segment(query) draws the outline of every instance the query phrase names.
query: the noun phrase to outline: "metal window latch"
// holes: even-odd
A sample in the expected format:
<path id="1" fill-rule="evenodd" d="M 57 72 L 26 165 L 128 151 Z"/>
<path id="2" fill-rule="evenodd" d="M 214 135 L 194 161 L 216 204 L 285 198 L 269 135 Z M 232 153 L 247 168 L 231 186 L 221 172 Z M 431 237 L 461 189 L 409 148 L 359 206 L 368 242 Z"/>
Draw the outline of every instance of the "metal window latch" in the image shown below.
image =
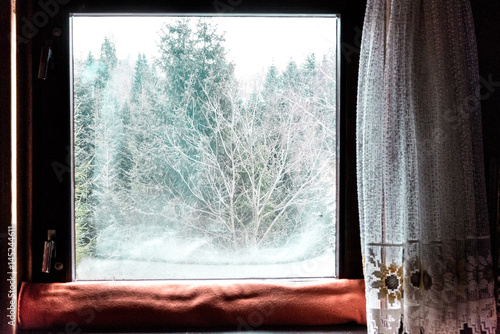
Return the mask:
<path id="1" fill-rule="evenodd" d="M 52 57 L 52 49 L 49 42 L 46 42 L 44 47 L 42 48 L 41 53 L 39 67 L 38 75 L 38 79 L 46 80 L 50 63 L 51 63 Z"/>
<path id="2" fill-rule="evenodd" d="M 56 246 L 55 242 L 56 230 L 48 230 L 48 234 L 47 238 L 48 240 L 44 242 L 44 248 L 42 266 L 42 272 L 45 273 L 49 273 L 51 268 L 52 259 L 56 257 Z"/>

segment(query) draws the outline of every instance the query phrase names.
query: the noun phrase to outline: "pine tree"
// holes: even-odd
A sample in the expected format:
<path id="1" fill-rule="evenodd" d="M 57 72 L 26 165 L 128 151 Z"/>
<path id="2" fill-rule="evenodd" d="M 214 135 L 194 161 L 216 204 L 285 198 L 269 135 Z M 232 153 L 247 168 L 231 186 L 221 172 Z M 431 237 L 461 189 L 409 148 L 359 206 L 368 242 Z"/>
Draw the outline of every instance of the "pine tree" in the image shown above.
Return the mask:
<path id="1" fill-rule="evenodd" d="M 123 180 L 127 166 L 123 156 L 127 156 L 126 147 L 123 147 L 124 125 L 119 113 L 119 108 L 116 96 L 118 94 L 110 84 L 118 64 L 115 45 L 106 37 L 101 46 L 101 54 L 97 61 L 90 52 L 85 62 L 75 71 L 75 114 L 74 118 L 75 136 L 75 214 L 77 222 L 77 241 L 80 251 L 79 256 L 95 254 L 96 240 L 98 234 L 111 225 L 121 220 L 119 193 L 120 188 L 126 187 L 127 179 Z"/>
<path id="2" fill-rule="evenodd" d="M 191 30 L 189 27 L 189 21 L 187 19 L 178 21 L 174 24 L 166 25 L 162 31 L 159 46 L 161 53 L 159 61 L 160 69 L 164 72 L 166 76 L 164 92 L 169 96 L 169 107 L 172 111 L 180 105 L 187 90 L 189 82 L 193 73 L 194 61 L 193 57 L 194 51 L 194 44 L 191 37 Z"/>
<path id="3" fill-rule="evenodd" d="M 296 62 L 291 59 L 290 59 L 282 76 L 283 76 L 283 84 L 287 90 L 292 90 L 296 91 L 300 88 L 301 82 L 301 78 L 299 70 L 297 65 Z"/>
<path id="4" fill-rule="evenodd" d="M 117 162 L 118 160 L 117 171 L 118 179 L 120 180 L 119 185 L 119 191 L 128 191 L 131 187 L 131 180 L 130 175 L 133 163 L 133 159 L 131 151 L 132 139 L 130 135 L 131 127 L 131 109 L 129 103 L 125 101 L 125 102 L 120 110 L 119 114 L 121 117 L 121 124 L 123 131 L 118 145 L 117 152 Z"/>
<path id="5" fill-rule="evenodd" d="M 223 45 L 224 39 L 217 31 L 216 26 L 208 19 L 199 19 L 194 29 L 190 28 L 187 20 L 180 20 L 164 27 L 160 42 L 161 55 L 159 61 L 159 66 L 165 76 L 165 80 L 163 92 L 165 104 L 163 110 L 163 120 L 165 125 L 164 134 L 159 136 L 168 148 L 169 152 L 167 156 L 171 156 L 168 161 L 164 179 L 169 181 L 165 187 L 170 189 L 173 195 L 183 198 L 187 202 L 196 201 L 196 194 L 192 193 L 191 183 L 195 183 L 203 177 L 200 165 L 195 162 L 200 161 L 202 152 L 196 143 L 200 141 L 209 141 L 212 148 L 216 145 L 213 130 L 216 126 L 215 113 L 215 106 L 224 113 L 228 113 L 231 102 L 227 100 L 225 91 L 231 84 L 234 78 L 232 65 L 226 59 Z M 175 161 L 174 166 L 169 162 Z"/>
<path id="6" fill-rule="evenodd" d="M 136 103 L 138 102 L 138 97 L 142 92 L 144 88 L 147 77 L 149 73 L 149 68 L 147 60 L 145 54 L 139 54 L 135 66 L 134 77 L 132 85 L 131 94 L 131 100 Z"/>
<path id="7" fill-rule="evenodd" d="M 210 97 L 225 98 L 222 93 L 233 78 L 233 65 L 226 60 L 223 44 L 225 38 L 217 33 L 216 26 L 211 23 L 209 19 L 205 18 L 197 22 L 196 30 L 190 30 L 187 20 L 180 20 L 173 24 L 165 26 L 160 42 L 161 55 L 160 60 L 160 68 L 166 74 L 165 93 L 169 99 L 169 109 L 175 112 L 184 111 L 187 118 L 192 119 L 199 131 L 208 131 L 210 119 L 200 117 L 199 109 L 207 103 Z M 228 102 L 220 100 L 220 104 L 227 106 Z"/>
<path id="8" fill-rule="evenodd" d="M 99 61 L 97 84 L 99 88 L 103 89 L 110 78 L 113 70 L 116 68 L 118 62 L 116 54 L 115 44 L 106 36 L 101 46 L 101 51 Z"/>
<path id="9" fill-rule="evenodd" d="M 316 82 L 315 83 L 317 77 L 318 71 L 316 62 L 316 58 L 314 53 L 307 55 L 305 62 L 301 68 L 302 88 L 305 94 L 310 97 L 314 95 L 315 88 L 317 87 Z"/>
<path id="10" fill-rule="evenodd" d="M 266 98 L 278 92 L 281 85 L 280 86 L 279 72 L 277 68 L 273 63 L 268 69 L 268 70 L 265 77 L 263 91 L 263 96 Z"/>
<path id="11" fill-rule="evenodd" d="M 310 53 L 312 54 L 307 55 L 306 59 L 302 67 L 302 76 L 306 78 L 311 78 L 317 75 L 317 70 L 316 57 L 314 53 Z"/>
<path id="12" fill-rule="evenodd" d="M 93 207 L 93 201 L 94 195 L 93 190 L 94 176 L 95 136 L 95 114 L 99 104 L 96 94 L 97 63 L 90 52 L 84 62 L 75 62 L 76 69 L 74 80 L 74 114 L 73 119 L 74 129 L 75 197 L 75 225 L 77 242 L 79 246 L 77 249 L 77 261 L 79 261 L 82 255 L 92 254 L 94 245 L 96 232 L 94 224 Z"/>

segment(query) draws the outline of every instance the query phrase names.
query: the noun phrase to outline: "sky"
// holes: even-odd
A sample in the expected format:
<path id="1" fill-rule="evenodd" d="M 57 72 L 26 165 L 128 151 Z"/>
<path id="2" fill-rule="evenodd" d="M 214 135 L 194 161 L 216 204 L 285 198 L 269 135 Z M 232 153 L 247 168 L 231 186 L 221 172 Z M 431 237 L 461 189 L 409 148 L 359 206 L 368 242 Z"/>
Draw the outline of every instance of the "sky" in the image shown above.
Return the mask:
<path id="1" fill-rule="evenodd" d="M 263 76 L 269 67 L 272 63 L 282 71 L 291 58 L 300 64 L 308 54 L 315 53 L 318 60 L 330 49 L 334 48 L 336 44 L 336 20 L 330 17 L 245 17 L 223 16 L 225 17 L 213 17 L 220 31 L 225 33 L 227 57 L 236 64 L 236 75 L 241 78 L 248 78 L 252 76 Z M 109 37 L 115 42 L 118 58 L 136 60 L 138 53 L 145 53 L 149 59 L 158 55 L 158 33 L 166 22 L 177 17 L 159 16 L 110 16 L 75 16 L 72 21 L 73 31 L 73 50 L 75 57 L 86 57 L 90 50 L 95 57 L 99 56 L 101 44 L 105 37 Z"/>

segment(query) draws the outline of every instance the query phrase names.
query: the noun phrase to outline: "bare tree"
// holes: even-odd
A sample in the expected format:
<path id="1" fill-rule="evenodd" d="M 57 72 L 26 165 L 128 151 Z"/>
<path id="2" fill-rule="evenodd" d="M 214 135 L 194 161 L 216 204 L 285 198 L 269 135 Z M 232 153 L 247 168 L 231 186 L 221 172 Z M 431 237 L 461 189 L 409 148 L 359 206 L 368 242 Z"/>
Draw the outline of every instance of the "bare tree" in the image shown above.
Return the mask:
<path id="1" fill-rule="evenodd" d="M 238 101 L 239 94 L 235 85 L 226 87 L 227 100 L 231 101 L 230 110 L 206 92 L 205 101 L 198 112 L 212 124 L 209 131 L 200 131 L 189 117 L 181 117 L 185 122 L 182 127 L 172 127 L 165 130 L 166 140 L 164 162 L 177 172 L 178 178 L 189 193 L 180 193 L 172 183 L 157 180 L 167 192 L 180 198 L 185 205 L 183 221 L 187 231 L 207 237 L 220 247 L 235 249 L 262 247 L 266 248 L 279 247 L 286 245 L 306 228 L 315 228 L 314 224 L 323 217 L 332 220 L 326 224 L 329 228 L 334 221 L 335 185 L 335 127 L 331 122 L 336 110 L 329 108 L 313 113 L 321 107 L 289 89 L 270 100 L 273 105 L 263 109 L 256 103 L 244 105 Z M 183 138 L 183 145 L 179 144 L 175 138 Z M 185 174 L 186 167 L 194 173 Z M 198 152 L 193 155 L 186 152 Z"/>

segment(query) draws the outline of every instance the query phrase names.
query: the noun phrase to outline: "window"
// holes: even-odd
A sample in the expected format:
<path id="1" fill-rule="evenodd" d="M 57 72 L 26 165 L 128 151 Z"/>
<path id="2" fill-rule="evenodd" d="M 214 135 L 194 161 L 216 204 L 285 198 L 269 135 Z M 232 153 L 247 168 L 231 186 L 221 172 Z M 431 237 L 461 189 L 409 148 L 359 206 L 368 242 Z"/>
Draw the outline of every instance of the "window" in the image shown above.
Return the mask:
<path id="1" fill-rule="evenodd" d="M 264 6 L 245 4 L 222 9 L 231 16 L 215 15 L 221 2 L 199 3 L 193 7 L 185 4 L 144 6 L 133 3 L 124 13 L 123 6 L 109 7 L 90 1 L 81 7 L 76 1 L 60 7 L 56 16 L 35 38 L 34 49 L 52 51 L 46 79 L 34 79 L 33 147 L 33 281 L 67 281 L 82 279 L 297 277 L 357 277 L 362 264 L 356 259 L 356 220 L 348 218 L 355 209 L 355 191 L 351 191 L 353 159 L 347 160 L 348 145 L 352 145 L 352 111 L 356 81 L 348 76 L 356 74 L 355 64 L 342 57 L 329 59 L 328 50 L 299 50 L 300 56 L 291 55 L 283 60 L 264 52 L 269 59 L 260 63 L 261 70 L 255 82 L 244 77 L 256 71 L 239 64 L 240 60 L 228 50 L 237 48 L 227 33 L 222 43 L 222 31 L 214 28 L 228 23 L 216 20 L 236 20 L 239 27 L 246 20 L 290 20 L 305 21 L 309 19 L 332 21 L 327 42 L 337 42 L 337 34 L 355 37 L 353 21 L 341 5 L 314 3 L 302 6 L 279 3 Z M 172 34 L 163 34 L 163 53 L 176 47 L 180 34 L 192 31 L 185 36 L 192 58 L 175 63 L 173 57 L 162 59 L 161 48 L 147 53 L 130 36 L 127 54 L 121 54 L 118 31 L 110 34 L 99 29 L 97 21 L 131 18 L 133 14 L 147 12 L 149 24 L 157 20 Z M 43 246 L 48 230 L 55 230 L 56 253 L 50 273 L 40 273 Z M 94 22 L 88 30 L 96 44 L 92 46 L 77 36 L 80 21 Z M 265 199 L 267 205 L 255 206 L 250 195 L 257 190 L 264 194 L 253 198 Z M 149 33 L 139 33 L 139 24 L 125 24 L 134 27 L 142 42 L 149 39 Z M 168 79 L 183 71 L 185 75 L 177 84 Z M 309 114 L 298 111 L 306 105 L 317 111 Z M 200 67 L 200 61 L 214 62 L 212 67 Z M 279 193 L 265 192 L 271 186 L 279 187 Z M 209 56 L 208 51 L 223 54 L 226 58 Z M 40 58 L 34 56 L 33 67 L 38 70 Z M 234 189 L 223 182 L 236 179 Z M 164 276 L 165 272 L 174 272 L 180 276 Z M 258 211 L 265 219 L 254 219 Z M 239 221 L 241 228 L 229 228 Z M 71 41 L 70 16 L 74 35 Z M 341 55 L 339 48 L 330 55 Z M 289 200 L 301 198 L 288 206 Z M 171 13 L 168 19 L 161 13 Z"/>
<path id="2" fill-rule="evenodd" d="M 72 18 L 74 200 L 76 269 L 76 279 L 111 279 L 325 277 L 335 277 L 336 198 L 337 194 L 337 16 L 331 16 L 93 16 L 79 15 Z"/>

